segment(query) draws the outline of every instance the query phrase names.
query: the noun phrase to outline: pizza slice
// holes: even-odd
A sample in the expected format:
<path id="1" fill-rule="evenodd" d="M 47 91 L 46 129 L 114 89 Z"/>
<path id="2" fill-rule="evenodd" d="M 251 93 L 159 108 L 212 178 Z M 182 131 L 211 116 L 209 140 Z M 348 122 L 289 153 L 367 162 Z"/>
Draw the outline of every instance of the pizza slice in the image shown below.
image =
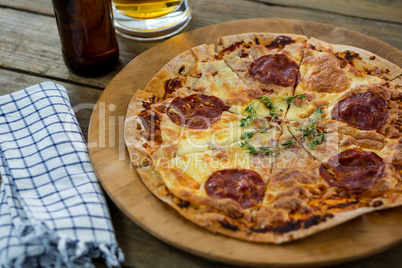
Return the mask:
<path id="1" fill-rule="evenodd" d="M 187 88 L 194 90 L 194 83 L 199 80 L 200 74 L 194 72 L 194 70 L 200 62 L 212 59 L 215 57 L 215 45 L 199 45 L 183 52 L 171 60 L 160 70 L 156 74 L 149 82 L 144 89 L 145 92 L 150 94 L 145 99 L 152 97 L 160 99 L 166 99 L 175 92 L 179 88 Z M 138 98 L 139 102 L 145 98 Z M 142 97 L 143 93 L 137 96 Z M 134 94 L 139 94 L 139 90 Z M 197 93 L 192 91 L 189 93 Z"/>
<path id="2" fill-rule="evenodd" d="M 229 107 L 232 112 L 242 114 L 243 108 L 255 100 L 255 98 L 249 97 L 244 93 L 249 92 L 249 86 L 244 83 L 229 67 L 224 60 L 217 57 L 214 51 L 214 46 L 201 45 L 181 54 L 166 65 L 149 83 L 145 89 L 146 92 L 153 92 L 155 96 L 162 98 L 173 97 L 179 96 L 184 97 L 194 94 L 200 94 L 212 96 L 219 98 Z M 262 105 L 258 109 L 269 116 L 267 108 Z"/>
<path id="3" fill-rule="evenodd" d="M 277 157 L 265 191 L 264 198 L 256 215 L 256 224 L 253 230 L 259 234 L 255 237 L 255 241 L 266 241 L 273 242 L 278 244 L 302 238 L 337 225 L 341 223 L 373 210 L 363 205 L 354 198 L 350 196 L 347 190 L 341 187 L 334 187 L 327 182 L 320 174 L 320 170 L 322 163 L 309 154 L 294 138 L 285 126 L 279 143 L 286 141 L 293 140 L 292 145 L 282 151 Z"/>
<path id="4" fill-rule="evenodd" d="M 346 189 L 352 197 L 365 204 L 365 206 L 374 208 L 377 210 L 398 206 L 402 204 L 402 183 L 401 176 L 397 174 L 400 167 L 401 148 L 400 144 L 390 143 L 384 149 L 377 153 L 371 150 L 352 147 L 348 149 L 344 149 L 338 153 L 331 156 L 321 168 L 320 174 L 328 183 L 334 187 Z"/>
<path id="5" fill-rule="evenodd" d="M 324 108 L 332 105 L 341 99 L 345 93 L 358 90 L 365 87 L 379 87 L 383 86 L 390 80 L 402 73 L 400 68 L 387 62 L 390 69 L 383 69 L 386 65 L 386 61 L 378 57 L 372 60 L 372 54 L 366 51 L 348 46 L 342 46 L 330 45 L 316 39 L 310 39 L 308 45 L 304 51 L 303 59 L 300 65 L 300 80 L 294 92 L 294 96 L 303 96 L 303 99 L 297 98 L 293 100 L 285 117 L 290 120 L 295 120 L 305 118 L 313 113 L 319 107 Z"/>
<path id="6" fill-rule="evenodd" d="M 315 159 L 322 163 L 319 169 L 320 176 L 331 186 L 336 188 L 345 190 L 350 197 L 361 206 L 377 210 L 402 205 L 402 180 L 400 172 L 402 163 L 402 146 L 398 139 L 388 139 L 378 132 L 354 129 L 349 126 L 345 127 L 342 122 L 327 120 L 317 120 L 315 125 L 309 125 L 309 129 L 316 132 L 316 138 L 319 134 L 323 134 L 319 142 L 315 143 L 311 141 L 311 137 L 304 137 L 306 125 L 301 120 L 289 122 L 289 130 L 298 141 L 305 151 Z M 312 119 L 307 122 L 311 123 Z"/>
<path id="7" fill-rule="evenodd" d="M 146 165 L 149 163 L 148 156 L 158 148 L 159 148 L 162 142 L 162 137 L 160 127 L 160 122 L 166 110 L 167 101 L 178 94 L 185 95 L 197 94 L 198 92 L 194 85 L 199 78 L 189 75 L 190 69 L 199 61 L 208 58 L 214 57 L 214 45 L 203 45 L 195 47 L 180 54 L 171 60 L 160 70 L 156 74 L 150 81 L 144 89 L 138 89 L 132 97 L 128 107 L 125 121 L 124 132 L 125 141 L 132 161 L 135 166 Z"/>
<path id="8" fill-rule="evenodd" d="M 287 111 L 288 104 L 285 98 L 293 96 L 293 90 L 298 77 L 299 66 L 307 38 L 301 35 L 289 34 L 261 33 L 250 33 L 221 37 L 218 41 L 218 58 L 222 58 L 226 63 L 241 79 L 248 87 L 246 90 L 240 90 L 239 92 L 243 98 L 257 99 L 261 97 L 271 98 L 274 106 L 283 113 Z"/>
<path id="9" fill-rule="evenodd" d="M 402 105 L 402 92 L 398 89 L 396 84 L 386 82 L 382 84 L 356 87 L 342 95 L 340 100 L 326 108 L 324 120 L 326 124 L 336 123 L 338 132 L 354 136 L 364 133 L 371 133 L 374 138 L 378 132 L 385 139 L 397 139 L 400 137 L 401 125 L 400 116 L 402 115 L 400 108 Z"/>

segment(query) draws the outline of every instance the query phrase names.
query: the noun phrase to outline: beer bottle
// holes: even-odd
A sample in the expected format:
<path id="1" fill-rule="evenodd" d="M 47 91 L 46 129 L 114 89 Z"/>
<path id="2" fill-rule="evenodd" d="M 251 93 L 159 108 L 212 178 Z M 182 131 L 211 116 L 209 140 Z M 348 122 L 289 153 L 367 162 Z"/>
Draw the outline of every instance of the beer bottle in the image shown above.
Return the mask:
<path id="1" fill-rule="evenodd" d="M 112 19 L 111 4 L 111 0 L 52 0 L 53 7 L 59 33 L 63 58 L 66 65 L 73 73 L 86 77 L 103 75 L 112 70 L 116 65 L 118 61 L 119 53 L 118 45 Z"/>

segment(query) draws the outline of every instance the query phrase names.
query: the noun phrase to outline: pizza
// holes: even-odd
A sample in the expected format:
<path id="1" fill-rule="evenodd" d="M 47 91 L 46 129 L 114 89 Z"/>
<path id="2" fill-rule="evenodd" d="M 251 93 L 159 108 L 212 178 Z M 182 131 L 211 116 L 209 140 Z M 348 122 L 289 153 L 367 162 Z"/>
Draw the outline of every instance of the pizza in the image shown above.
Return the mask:
<path id="1" fill-rule="evenodd" d="M 172 207 L 181 215 L 192 222 L 215 233 L 249 241 L 277 244 L 303 238 L 370 212 L 402 205 L 402 161 L 401 130 L 402 70 L 394 64 L 370 52 L 355 47 L 332 44 L 302 35 L 269 33 L 247 33 L 221 37 L 215 45 L 201 45 L 190 49 L 175 57 L 156 73 L 144 89 L 138 89 L 130 101 L 125 121 L 125 140 L 131 160 L 143 182 L 154 195 Z"/>

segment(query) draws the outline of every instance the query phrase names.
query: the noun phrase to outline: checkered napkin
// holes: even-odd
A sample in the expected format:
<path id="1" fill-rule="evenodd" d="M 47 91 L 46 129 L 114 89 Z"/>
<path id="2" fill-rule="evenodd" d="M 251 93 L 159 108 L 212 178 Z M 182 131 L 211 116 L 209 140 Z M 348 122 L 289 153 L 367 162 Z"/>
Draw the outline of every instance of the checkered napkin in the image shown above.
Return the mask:
<path id="1" fill-rule="evenodd" d="M 117 244 L 104 197 L 90 162 L 86 146 L 69 101 L 66 91 L 62 86 L 50 82 L 46 82 L 0 97 L 0 167 L 1 177 L 0 200 L 0 267 L 92 267 L 92 258 L 103 258 L 108 266 L 118 266 L 123 257 L 122 253 Z"/>

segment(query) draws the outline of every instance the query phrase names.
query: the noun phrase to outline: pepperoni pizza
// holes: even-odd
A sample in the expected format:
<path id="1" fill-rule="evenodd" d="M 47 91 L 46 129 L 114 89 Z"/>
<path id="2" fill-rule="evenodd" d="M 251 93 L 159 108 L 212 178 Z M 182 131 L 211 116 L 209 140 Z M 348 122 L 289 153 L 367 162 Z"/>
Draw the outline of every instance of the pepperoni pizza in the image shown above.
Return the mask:
<path id="1" fill-rule="evenodd" d="M 401 68 L 367 51 L 354 47 L 330 44 L 316 39 L 294 34 L 249 33 L 219 38 L 218 45 L 202 45 L 188 50 L 173 59 L 159 71 L 143 90 L 137 90 L 129 104 L 125 124 L 125 140 L 131 159 L 144 183 L 157 197 L 171 206 L 187 219 L 211 231 L 249 241 L 281 243 L 305 237 L 344 222 L 368 212 L 402 205 L 402 158 L 400 109 L 402 96 Z"/>

